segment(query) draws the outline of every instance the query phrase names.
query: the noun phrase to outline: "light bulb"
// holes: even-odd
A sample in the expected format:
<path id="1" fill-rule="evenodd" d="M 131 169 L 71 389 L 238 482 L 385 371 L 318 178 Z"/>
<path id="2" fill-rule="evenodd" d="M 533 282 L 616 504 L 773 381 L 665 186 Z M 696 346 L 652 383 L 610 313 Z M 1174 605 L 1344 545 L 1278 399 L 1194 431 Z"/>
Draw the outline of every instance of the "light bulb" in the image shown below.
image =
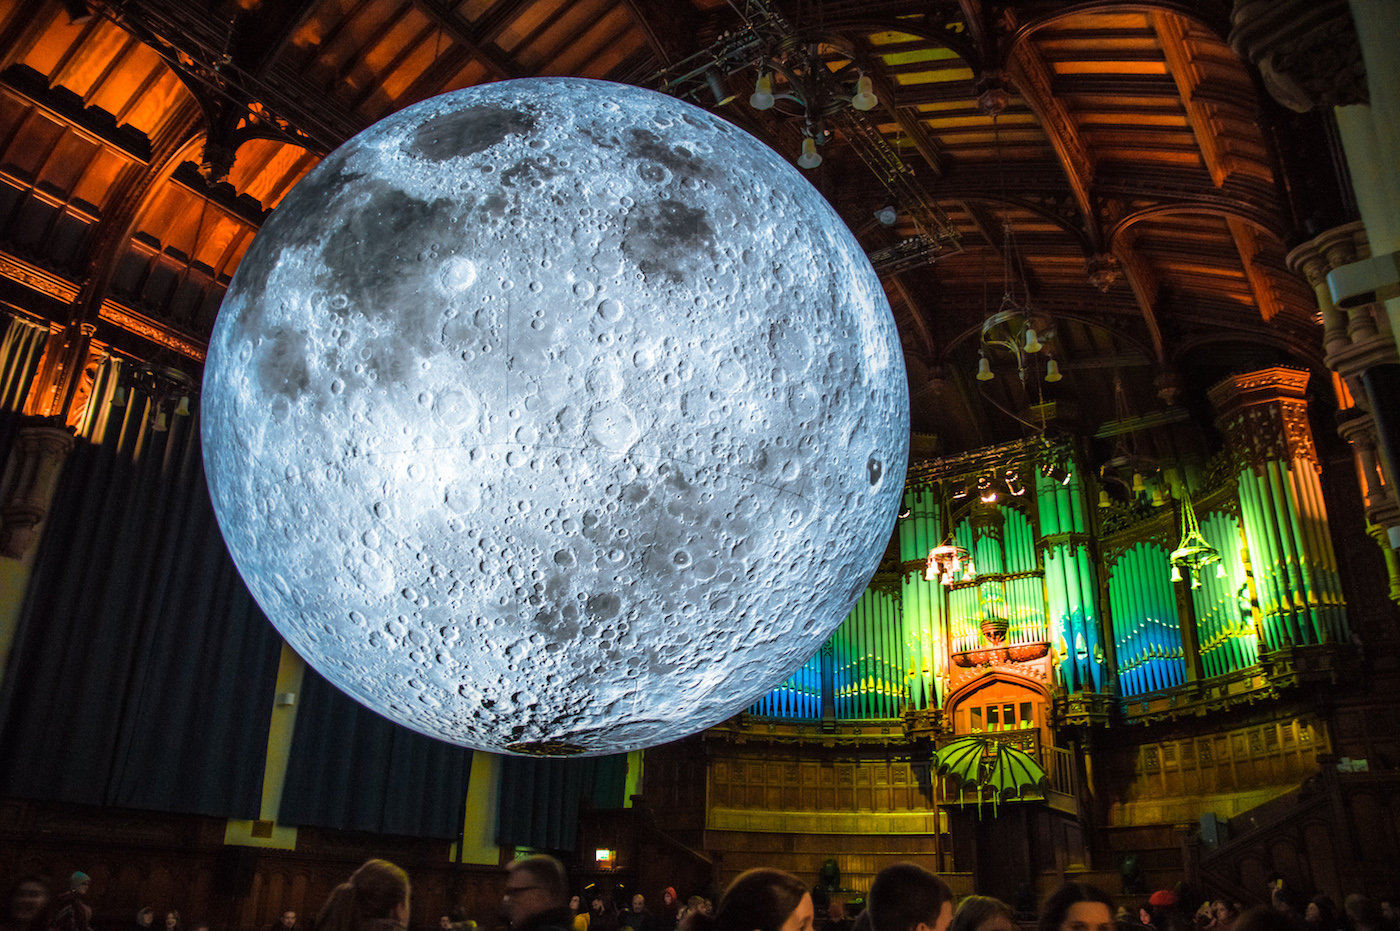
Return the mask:
<path id="1" fill-rule="evenodd" d="M 153 429 L 156 432 L 163 432 L 167 430 L 167 420 L 164 410 L 159 410 L 156 415 L 154 422 Z"/>
<path id="2" fill-rule="evenodd" d="M 1171 578 L 1172 582 L 1177 582 L 1181 581 L 1182 577 L 1178 566 L 1173 565 L 1172 569 Z"/>
<path id="3" fill-rule="evenodd" d="M 1227 577 L 1227 573 L 1223 563 L 1217 563 L 1217 578 L 1221 579 L 1225 579 Z"/>
<path id="4" fill-rule="evenodd" d="M 117 386 L 113 391 L 111 403 L 113 407 L 122 407 L 126 406 L 127 390 L 124 386 Z"/>
<path id="5" fill-rule="evenodd" d="M 823 158 L 817 153 L 815 139 L 809 135 L 803 138 L 802 148 L 802 152 L 796 163 L 801 167 L 808 169 L 814 168 L 821 164 Z"/>
<path id="6" fill-rule="evenodd" d="M 190 412 L 188 396 L 182 396 L 179 401 L 175 413 L 178 416 L 189 416 Z"/>
<path id="7" fill-rule="evenodd" d="M 1101 489 L 1099 495 L 1098 507 L 1103 508 L 1108 508 L 1111 504 L 1111 500 L 1109 494 L 1106 489 Z"/>
<path id="8" fill-rule="evenodd" d="M 1136 495 L 1145 493 L 1145 485 L 1144 480 L 1141 474 L 1135 472 L 1132 477 L 1132 492 Z"/>
<path id="9" fill-rule="evenodd" d="M 872 81 L 869 77 L 862 75 L 857 81 L 857 91 L 851 102 L 853 108 L 859 111 L 868 111 L 872 109 L 878 104 L 878 100 L 873 91 Z"/>
<path id="10" fill-rule="evenodd" d="M 1026 331 L 1024 349 L 1028 353 L 1033 353 L 1038 352 L 1042 349 L 1042 345 L 1039 341 L 1036 331 L 1032 328 L 1028 327 Z"/>
<path id="11" fill-rule="evenodd" d="M 992 380 L 995 377 L 991 370 L 989 362 L 985 356 L 980 358 L 978 370 L 976 376 L 977 380 L 982 381 Z"/>
<path id="12" fill-rule="evenodd" d="M 775 100 L 772 90 L 772 82 L 771 75 L 767 73 L 760 73 L 757 79 L 754 92 L 750 98 L 750 103 L 753 108 L 761 111 L 770 109 L 774 106 Z"/>
<path id="13" fill-rule="evenodd" d="M 1062 379 L 1058 364 L 1055 359 L 1050 359 L 1047 365 L 1046 373 L 1044 381 L 1052 383 L 1057 382 Z"/>

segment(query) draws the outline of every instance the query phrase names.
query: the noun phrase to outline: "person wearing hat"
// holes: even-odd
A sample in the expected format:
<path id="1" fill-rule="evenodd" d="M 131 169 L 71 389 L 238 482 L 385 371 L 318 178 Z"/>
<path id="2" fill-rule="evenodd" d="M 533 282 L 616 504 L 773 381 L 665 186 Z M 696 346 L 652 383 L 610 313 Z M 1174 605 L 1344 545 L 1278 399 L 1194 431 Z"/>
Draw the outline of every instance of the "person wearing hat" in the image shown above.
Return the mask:
<path id="1" fill-rule="evenodd" d="M 90 879 L 84 872 L 76 871 L 70 876 L 70 889 L 55 898 L 52 925 L 54 931 L 90 931 L 91 909 L 84 900 L 90 885 Z"/>

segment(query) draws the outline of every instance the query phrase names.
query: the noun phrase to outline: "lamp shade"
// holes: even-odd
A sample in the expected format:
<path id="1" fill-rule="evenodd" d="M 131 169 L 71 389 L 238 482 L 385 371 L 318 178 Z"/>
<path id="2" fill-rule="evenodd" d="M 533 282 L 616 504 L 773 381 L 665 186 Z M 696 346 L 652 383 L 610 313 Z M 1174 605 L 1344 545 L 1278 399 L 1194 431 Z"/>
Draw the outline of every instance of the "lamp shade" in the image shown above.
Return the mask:
<path id="1" fill-rule="evenodd" d="M 868 111 L 872 109 L 878 104 L 878 100 L 873 91 L 872 81 L 869 77 L 862 75 L 857 82 L 857 90 L 851 101 L 852 107 L 859 111 Z"/>
<path id="2" fill-rule="evenodd" d="M 774 105 L 775 99 L 772 93 L 772 79 L 769 73 L 761 73 L 757 79 L 754 92 L 750 98 L 750 104 L 753 108 L 761 111 L 771 109 Z"/>

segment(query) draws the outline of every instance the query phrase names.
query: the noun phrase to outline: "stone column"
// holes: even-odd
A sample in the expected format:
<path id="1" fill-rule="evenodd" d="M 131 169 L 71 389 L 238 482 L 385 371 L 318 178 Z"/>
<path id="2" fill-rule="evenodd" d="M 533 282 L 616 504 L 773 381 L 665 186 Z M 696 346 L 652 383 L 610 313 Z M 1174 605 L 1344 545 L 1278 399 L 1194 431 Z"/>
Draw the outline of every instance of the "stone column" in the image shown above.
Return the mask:
<path id="1" fill-rule="evenodd" d="M 1344 598 L 1322 497 L 1318 463 L 1307 417 L 1305 394 L 1308 372 L 1279 367 L 1227 378 L 1210 389 L 1209 396 L 1218 413 L 1217 422 L 1239 461 L 1238 481 L 1242 520 L 1261 609 L 1265 638 L 1260 650 L 1276 651 L 1290 645 L 1344 642 L 1349 639 Z"/>
<path id="2" fill-rule="evenodd" d="M 1394 481 L 1396 450 L 1387 448 L 1386 436 L 1397 437 L 1397 425 L 1384 422 L 1400 413 L 1395 374 L 1400 371 L 1400 359 L 1384 307 L 1376 301 L 1342 310 L 1334 305 L 1326 280 L 1328 273 L 1370 255 L 1363 224 L 1356 222 L 1334 228 L 1297 247 L 1288 256 L 1289 266 L 1312 285 L 1323 317 L 1325 364 L 1340 377 L 1356 406 L 1340 411 L 1338 431 L 1351 444 L 1365 503 L 1368 531 L 1384 552 L 1389 578 L 1390 598 L 1400 603 L 1400 556 L 1394 547 L 1400 542 L 1400 492 Z"/>
<path id="3" fill-rule="evenodd" d="M 39 525 L 47 515 L 62 467 L 74 443 L 74 435 L 65 427 L 41 423 L 22 428 L 17 432 L 0 499 L 0 555 L 14 559 L 23 559 L 37 539 Z"/>

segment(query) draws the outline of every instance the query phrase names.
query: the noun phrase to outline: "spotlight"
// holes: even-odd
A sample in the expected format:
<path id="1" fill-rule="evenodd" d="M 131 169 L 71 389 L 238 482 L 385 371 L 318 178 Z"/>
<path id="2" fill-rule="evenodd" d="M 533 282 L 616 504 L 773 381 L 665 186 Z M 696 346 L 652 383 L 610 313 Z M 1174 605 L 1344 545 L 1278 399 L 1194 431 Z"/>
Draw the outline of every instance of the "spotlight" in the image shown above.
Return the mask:
<path id="1" fill-rule="evenodd" d="M 966 483 L 962 483 L 953 488 L 952 497 L 954 499 L 961 499 L 966 498 L 969 493 L 968 487 Z"/>
<path id="2" fill-rule="evenodd" d="M 904 507 L 897 513 L 897 518 L 902 520 L 908 518 L 912 513 L 910 507 Z"/>
<path id="3" fill-rule="evenodd" d="M 724 77 L 715 67 L 709 67 L 704 74 L 705 80 L 715 100 L 715 106 L 724 106 L 733 100 L 736 96 L 729 87 Z"/>
<path id="4" fill-rule="evenodd" d="M 898 211 L 896 206 L 892 204 L 887 204 L 874 212 L 874 216 L 882 225 L 891 226 L 897 222 L 898 218 Z"/>
<path id="5" fill-rule="evenodd" d="M 64 0 L 64 7 L 71 25 L 82 25 L 87 23 L 92 19 L 92 14 L 84 0 Z"/>

